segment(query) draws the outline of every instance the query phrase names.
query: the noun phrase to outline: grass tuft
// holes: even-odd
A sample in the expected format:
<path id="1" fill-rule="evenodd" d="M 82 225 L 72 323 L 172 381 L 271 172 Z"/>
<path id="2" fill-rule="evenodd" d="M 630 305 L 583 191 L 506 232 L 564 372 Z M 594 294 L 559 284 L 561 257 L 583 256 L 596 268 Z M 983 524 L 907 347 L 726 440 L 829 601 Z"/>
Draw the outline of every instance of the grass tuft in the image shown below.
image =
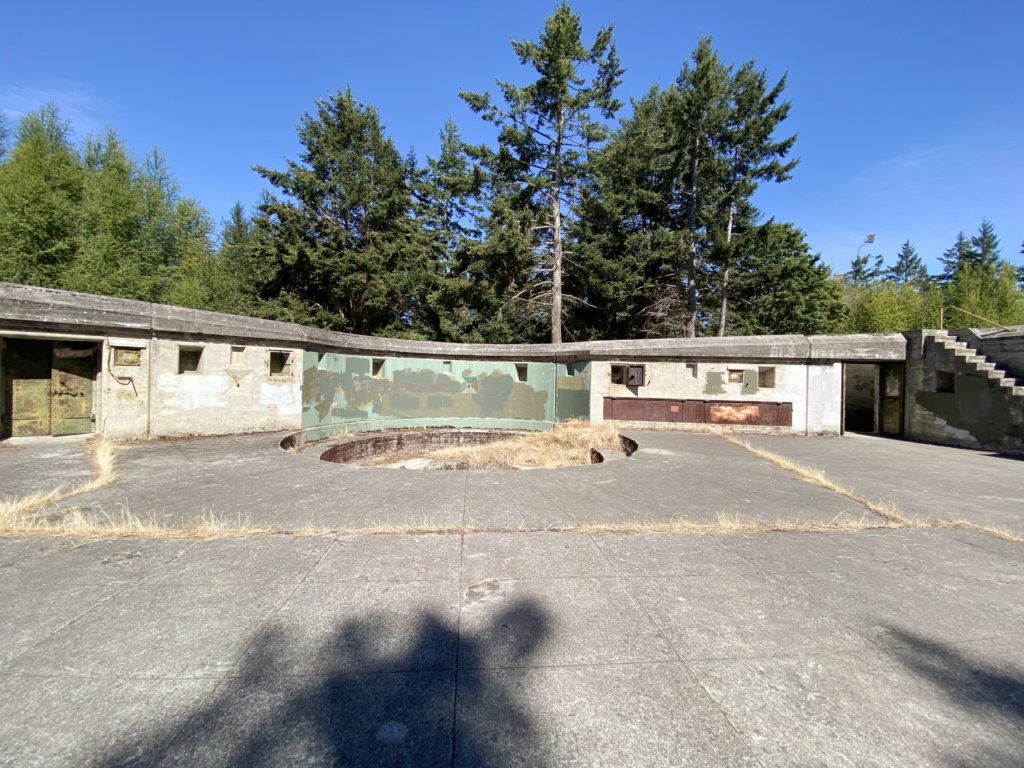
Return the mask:
<path id="1" fill-rule="evenodd" d="M 116 445 L 105 438 L 98 438 L 90 442 L 89 447 L 94 477 L 90 480 L 70 488 L 62 485 L 50 491 L 41 491 L 28 494 L 24 496 L 0 500 L 0 530 L 25 524 L 41 511 L 74 496 L 100 489 L 110 484 L 116 477 L 115 465 L 116 453 Z"/>
<path id="2" fill-rule="evenodd" d="M 905 517 L 893 503 L 874 500 L 844 486 L 828 477 L 822 470 L 803 464 L 771 451 L 757 447 L 748 441 L 718 429 L 714 434 L 792 473 L 804 481 L 830 490 L 865 506 L 867 509 L 893 524 L 906 528 L 919 527 L 926 525 L 917 520 Z"/>

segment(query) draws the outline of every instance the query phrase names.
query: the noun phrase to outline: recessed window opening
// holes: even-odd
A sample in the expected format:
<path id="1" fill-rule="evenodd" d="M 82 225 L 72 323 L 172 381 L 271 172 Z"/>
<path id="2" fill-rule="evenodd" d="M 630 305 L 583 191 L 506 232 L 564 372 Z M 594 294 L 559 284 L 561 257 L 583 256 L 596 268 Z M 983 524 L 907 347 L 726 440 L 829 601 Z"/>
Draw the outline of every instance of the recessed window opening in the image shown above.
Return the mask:
<path id="1" fill-rule="evenodd" d="M 199 372 L 201 361 L 203 351 L 203 347 L 179 347 L 178 352 L 178 373 L 181 374 Z"/>
<path id="2" fill-rule="evenodd" d="M 646 381 L 644 365 L 631 365 L 622 364 L 611 366 L 611 383 L 634 387 L 644 386 Z"/>
<path id="3" fill-rule="evenodd" d="M 287 351 L 280 351 L 272 350 L 270 353 L 269 371 L 271 376 L 286 376 L 291 374 L 291 353 Z"/>
<path id="4" fill-rule="evenodd" d="M 775 388 L 775 367 L 760 367 L 758 371 L 758 388 Z"/>
<path id="5" fill-rule="evenodd" d="M 243 346 L 232 346 L 230 352 L 230 366 L 242 366 L 245 362 L 245 352 L 246 348 Z"/>
<path id="6" fill-rule="evenodd" d="M 517 382 L 526 382 L 528 377 L 528 368 L 527 364 L 523 363 L 524 364 L 515 364 L 516 378 Z"/>
<path id="7" fill-rule="evenodd" d="M 687 378 L 695 379 L 698 378 L 698 367 L 697 363 L 685 363 L 686 370 L 686 374 Z"/>
<path id="8" fill-rule="evenodd" d="M 385 361 L 385 359 L 381 358 L 372 358 L 371 374 L 373 378 L 379 378 L 382 376 L 382 372 Z"/>
<path id="9" fill-rule="evenodd" d="M 442 361 L 442 371 L 447 374 L 451 374 L 453 369 L 453 364 L 451 360 Z"/>
<path id="10" fill-rule="evenodd" d="M 941 393 L 955 393 L 955 373 L 951 371 L 943 371 L 941 370 L 936 372 L 936 392 Z"/>
<path id="11" fill-rule="evenodd" d="M 741 369 L 728 369 L 728 383 L 743 383 L 743 375 L 744 371 Z"/>

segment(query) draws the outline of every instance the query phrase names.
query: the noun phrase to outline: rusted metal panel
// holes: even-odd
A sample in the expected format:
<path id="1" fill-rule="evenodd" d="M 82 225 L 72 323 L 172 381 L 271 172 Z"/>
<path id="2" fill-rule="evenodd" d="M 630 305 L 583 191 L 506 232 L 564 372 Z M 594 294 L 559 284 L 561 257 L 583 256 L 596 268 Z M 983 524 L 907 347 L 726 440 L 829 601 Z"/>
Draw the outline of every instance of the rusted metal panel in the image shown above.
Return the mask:
<path id="1" fill-rule="evenodd" d="M 96 348 L 93 343 L 54 343 L 50 393 L 51 399 L 51 433 L 55 435 L 86 434 L 92 430 L 92 413 L 93 381 L 95 373 Z"/>
<path id="2" fill-rule="evenodd" d="M 759 402 L 755 403 L 745 402 L 707 402 L 705 408 L 705 418 L 708 423 L 718 424 L 764 426 L 792 426 L 792 403 Z"/>
<path id="3" fill-rule="evenodd" d="M 643 398 L 623 398 L 605 397 L 604 402 L 604 418 L 611 420 L 750 425 L 783 427 L 792 425 L 792 403 L 685 400 Z"/>
<path id="4" fill-rule="evenodd" d="M 684 414 L 683 401 L 666 399 L 640 398 L 623 398 L 605 397 L 604 402 L 604 418 L 612 420 L 644 421 L 659 422 L 682 422 Z"/>

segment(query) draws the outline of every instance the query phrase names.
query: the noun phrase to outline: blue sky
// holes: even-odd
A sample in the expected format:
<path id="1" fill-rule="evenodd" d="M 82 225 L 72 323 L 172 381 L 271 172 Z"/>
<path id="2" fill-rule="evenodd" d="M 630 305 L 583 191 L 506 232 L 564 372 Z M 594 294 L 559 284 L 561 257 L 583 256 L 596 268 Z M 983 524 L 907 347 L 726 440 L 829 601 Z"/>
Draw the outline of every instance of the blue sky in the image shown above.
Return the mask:
<path id="1" fill-rule="evenodd" d="M 575 2 L 589 39 L 599 27 L 613 23 L 620 57 L 627 70 L 619 95 L 625 101 L 642 94 L 653 83 L 670 84 L 701 35 L 710 34 L 724 61 L 740 63 L 752 57 L 774 79 L 787 73 L 792 112 L 785 130 L 800 134 L 794 151 L 801 161 L 792 180 L 760 191 L 757 201 L 767 215 L 802 226 L 813 248 L 838 271 L 845 271 L 867 232 L 877 235 L 872 251 L 891 259 L 908 238 L 932 269 L 961 228 L 972 234 L 984 216 L 993 221 L 1003 243 L 1003 257 L 1019 264 L 1024 231 L 1024 46 L 1024 4 L 1007 0 L 952 1 L 659 3 L 636 0 L 632 2 Z M 439 128 L 450 115 L 470 141 L 490 140 L 493 131 L 459 101 L 458 91 L 492 89 L 496 78 L 525 82 L 529 76 L 512 54 L 509 40 L 536 37 L 554 2 L 347 3 L 161 3 L 19 3 L 5 10 L 5 38 L 0 50 L 0 108 L 12 119 L 48 101 L 56 102 L 80 136 L 112 125 L 137 155 L 159 146 L 185 194 L 198 199 L 219 221 L 237 199 L 251 209 L 264 185 L 250 166 L 280 167 L 298 152 L 294 126 L 315 100 L 349 84 L 357 97 L 375 105 L 402 152 L 412 146 L 421 158 L 437 150 Z"/>

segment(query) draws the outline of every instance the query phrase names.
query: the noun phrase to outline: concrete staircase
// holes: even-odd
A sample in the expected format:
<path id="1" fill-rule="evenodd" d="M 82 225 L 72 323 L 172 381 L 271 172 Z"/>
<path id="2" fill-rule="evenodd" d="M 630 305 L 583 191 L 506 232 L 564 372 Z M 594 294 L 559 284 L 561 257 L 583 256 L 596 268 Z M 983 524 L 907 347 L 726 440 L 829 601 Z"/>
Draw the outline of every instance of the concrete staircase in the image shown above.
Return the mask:
<path id="1" fill-rule="evenodd" d="M 1024 384 L 1016 379 L 1009 376 L 992 361 L 946 331 L 934 331 L 934 342 L 940 347 L 952 353 L 956 361 L 966 372 L 984 376 L 1003 389 L 1003 394 L 1024 404 Z"/>

